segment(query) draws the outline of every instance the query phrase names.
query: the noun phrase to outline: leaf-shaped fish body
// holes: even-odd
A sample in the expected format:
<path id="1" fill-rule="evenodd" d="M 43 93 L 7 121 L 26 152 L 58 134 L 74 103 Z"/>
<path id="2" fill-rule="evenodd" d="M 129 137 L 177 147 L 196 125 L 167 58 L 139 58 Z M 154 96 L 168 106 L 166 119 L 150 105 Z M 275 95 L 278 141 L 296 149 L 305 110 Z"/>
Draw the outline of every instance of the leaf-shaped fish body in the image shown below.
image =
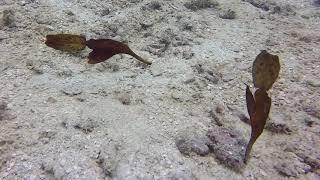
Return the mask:
<path id="1" fill-rule="evenodd" d="M 114 54 L 118 54 L 122 53 L 127 54 L 130 52 L 130 48 L 125 44 L 121 42 L 110 39 L 91 39 L 87 41 L 87 46 L 91 49 L 99 49 L 108 50 L 108 52 L 112 52 Z"/>
<path id="2" fill-rule="evenodd" d="M 254 138 L 258 138 L 261 134 L 263 130 L 265 125 L 270 111 L 271 105 L 271 99 L 266 91 L 262 89 L 257 89 L 255 93 L 255 110 L 251 119 L 250 119 L 252 130 L 252 135 Z"/>
<path id="3" fill-rule="evenodd" d="M 279 57 L 276 55 L 269 54 L 266 50 L 263 50 L 256 58 L 253 64 L 252 70 L 252 74 L 254 85 L 257 88 L 262 89 L 269 90 L 278 77 L 280 69 L 280 66 Z"/>
<path id="4" fill-rule="evenodd" d="M 94 40 L 96 39 L 91 39 L 86 42 L 86 43 L 89 48 L 94 50 L 89 54 L 89 59 L 88 63 L 93 64 L 102 62 L 117 54 L 126 54 L 130 55 L 134 57 L 138 60 L 146 64 L 150 65 L 152 63 L 145 60 L 136 54 L 125 44 L 114 40 L 108 39 L 100 39 Z"/>
<path id="5" fill-rule="evenodd" d="M 50 47 L 58 50 L 70 52 L 77 52 L 83 50 L 86 46 L 86 39 L 85 37 L 80 35 L 64 34 L 56 34 L 54 35 L 47 35 L 45 44 Z"/>
<path id="6" fill-rule="evenodd" d="M 115 53 L 108 49 L 93 49 L 92 52 L 89 53 L 88 59 L 89 59 L 88 63 L 90 64 L 94 64 L 99 63 L 105 61 L 114 55 L 115 55 Z"/>
<path id="7" fill-rule="evenodd" d="M 255 93 L 255 105 L 254 112 L 250 118 L 251 126 L 251 137 L 246 149 L 245 157 L 244 161 L 247 162 L 250 153 L 253 145 L 257 139 L 262 133 L 268 117 L 269 115 L 270 110 L 271 106 L 271 99 L 268 95 L 266 91 L 263 89 L 257 89 Z"/>
<path id="8" fill-rule="evenodd" d="M 246 85 L 246 98 L 247 110 L 250 118 L 252 117 L 255 110 L 255 102 L 252 92 L 251 92 L 249 87 L 250 86 Z"/>

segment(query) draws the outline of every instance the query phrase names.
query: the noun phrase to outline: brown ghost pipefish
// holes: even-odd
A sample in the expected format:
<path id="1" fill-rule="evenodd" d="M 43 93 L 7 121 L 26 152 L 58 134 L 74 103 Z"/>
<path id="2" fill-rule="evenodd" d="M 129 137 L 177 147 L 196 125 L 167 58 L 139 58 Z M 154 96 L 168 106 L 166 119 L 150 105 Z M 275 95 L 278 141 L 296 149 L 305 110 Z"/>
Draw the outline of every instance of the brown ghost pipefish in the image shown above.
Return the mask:
<path id="1" fill-rule="evenodd" d="M 89 55 L 89 59 L 88 64 L 94 64 L 102 62 L 117 54 L 127 54 L 132 56 L 143 63 L 150 65 L 153 63 L 147 61 L 136 54 L 125 44 L 114 40 L 108 39 L 91 39 L 86 41 L 85 37 L 80 35 L 64 34 L 57 34 L 55 35 L 47 35 L 45 44 L 50 47 L 58 50 L 65 51 L 73 53 L 74 52 L 78 52 L 82 50 L 87 46 L 93 51 Z"/>
<path id="2" fill-rule="evenodd" d="M 145 60 L 136 54 L 125 44 L 114 40 L 108 39 L 100 39 L 94 40 L 96 39 L 91 39 L 86 42 L 86 44 L 92 51 L 89 55 L 89 59 L 88 63 L 90 64 L 94 64 L 102 62 L 113 56 L 117 54 L 127 54 L 132 56 L 138 60 L 146 64 L 151 65 L 151 62 L 149 62 Z"/>

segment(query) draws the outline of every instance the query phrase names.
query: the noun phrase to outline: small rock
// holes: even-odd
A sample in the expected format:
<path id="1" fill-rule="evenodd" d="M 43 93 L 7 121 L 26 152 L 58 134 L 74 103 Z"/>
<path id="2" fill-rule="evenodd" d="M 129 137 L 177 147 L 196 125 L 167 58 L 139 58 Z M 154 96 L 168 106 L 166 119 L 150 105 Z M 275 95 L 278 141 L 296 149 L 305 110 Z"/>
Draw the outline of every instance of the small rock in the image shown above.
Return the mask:
<path id="1" fill-rule="evenodd" d="M 70 10 L 65 10 L 65 13 L 69 16 L 74 16 L 74 13 Z"/>
<path id="2" fill-rule="evenodd" d="M 19 5 L 24 6 L 28 3 L 25 1 L 19 1 Z"/>
<path id="3" fill-rule="evenodd" d="M 115 173 L 116 169 L 118 166 L 118 156 L 116 156 L 116 154 L 117 150 L 121 148 L 121 145 L 117 144 L 116 145 L 110 144 L 106 145 L 108 146 L 107 148 L 103 148 L 99 153 L 97 159 L 97 163 L 99 167 L 103 170 L 103 174 L 106 176 L 110 176 L 110 177 L 114 175 L 113 173 Z"/>
<path id="4" fill-rule="evenodd" d="M 308 165 L 297 160 L 299 159 L 292 157 L 287 157 L 280 160 L 282 161 L 282 162 L 275 165 L 274 168 L 281 174 L 288 177 L 297 177 L 301 174 L 305 174 L 311 171 L 311 167 Z"/>
<path id="5" fill-rule="evenodd" d="M 48 103 L 56 103 L 57 101 L 55 98 L 51 97 L 50 96 L 47 100 Z"/>
<path id="6" fill-rule="evenodd" d="M 26 61 L 26 65 L 28 69 L 34 72 L 34 73 L 39 75 L 44 73 L 44 68 L 40 63 L 36 63 L 32 61 L 28 61 L 27 63 Z"/>
<path id="7" fill-rule="evenodd" d="M 82 93 L 82 88 L 78 87 L 80 86 L 75 85 L 72 85 L 68 86 L 62 89 L 62 91 L 65 95 L 72 96 L 70 97 L 78 95 Z"/>
<path id="8" fill-rule="evenodd" d="M 59 77 L 72 77 L 73 73 L 73 71 L 68 68 L 62 68 L 64 69 L 59 70 L 61 69 L 58 70 L 57 75 Z"/>
<path id="9" fill-rule="evenodd" d="M 190 155 L 193 153 L 203 156 L 207 155 L 209 153 L 209 149 L 207 145 L 205 144 L 209 141 L 208 140 L 206 137 L 202 137 L 198 135 L 193 134 L 189 132 L 187 133 L 189 134 L 185 133 L 179 136 L 175 139 L 175 143 L 178 149 L 181 153 L 186 155 Z"/>
<path id="10" fill-rule="evenodd" d="M 183 58 L 189 60 L 187 59 L 191 59 L 194 55 L 194 52 L 190 51 L 183 51 L 182 56 Z"/>
<path id="11" fill-rule="evenodd" d="M 265 128 L 270 131 L 276 133 L 292 134 L 291 133 L 292 131 L 286 124 L 280 123 L 271 122 L 267 124 Z"/>
<path id="12" fill-rule="evenodd" d="M 181 29 L 184 30 L 186 30 L 191 31 L 193 28 L 193 24 L 192 23 L 187 21 L 188 22 L 183 22 L 181 25 Z"/>
<path id="13" fill-rule="evenodd" d="M 276 5 L 275 7 L 274 5 L 272 12 L 270 13 L 275 14 L 281 14 L 285 16 L 294 15 L 296 15 L 296 13 L 290 5 L 286 5 L 281 7 Z"/>
<path id="14" fill-rule="evenodd" d="M 76 100 L 80 102 L 85 102 L 86 100 L 86 98 L 84 97 L 77 97 Z"/>
<path id="15" fill-rule="evenodd" d="M 210 129 L 207 134 L 207 137 L 211 140 L 208 145 L 210 149 L 210 151 L 214 153 L 216 158 L 222 163 L 228 167 L 238 172 L 244 167 L 243 156 L 244 158 L 245 148 L 247 143 L 239 132 L 229 128 L 221 127 L 215 127 L 217 128 Z"/>
<path id="16" fill-rule="evenodd" d="M 0 105 L 0 111 L 3 111 L 7 109 L 7 103 L 6 102 L 2 102 L 1 100 Z"/>
<path id="17" fill-rule="evenodd" d="M 265 128 L 270 131 L 275 133 L 279 133 L 290 134 L 292 131 L 292 129 L 288 126 L 286 122 L 290 122 L 291 121 L 291 117 L 288 115 L 281 113 L 271 113 L 270 116 L 270 121 L 268 121 Z"/>
<path id="18" fill-rule="evenodd" d="M 228 11 L 225 11 L 219 15 L 220 18 L 225 19 L 235 19 L 236 18 L 236 14 L 235 11 L 234 11 L 230 9 L 226 10 Z"/>
<path id="19" fill-rule="evenodd" d="M 213 75 L 206 75 L 203 77 L 214 84 L 218 84 L 219 80 L 219 78 L 217 76 Z"/>
<path id="20" fill-rule="evenodd" d="M 200 92 L 197 92 L 193 94 L 190 96 L 194 99 L 192 100 L 198 101 L 204 98 L 205 98 L 204 94 Z"/>
<path id="21" fill-rule="evenodd" d="M 187 78 L 184 82 L 184 84 L 189 84 L 195 82 L 196 78 L 195 80 L 195 77 L 189 77 L 191 78 Z"/>
<path id="22" fill-rule="evenodd" d="M 197 72 L 197 73 L 201 74 L 205 72 L 205 71 L 201 64 L 197 64 L 193 66 L 192 66 Z"/>
<path id="23" fill-rule="evenodd" d="M 168 50 L 170 42 L 167 43 L 162 41 L 161 43 L 157 44 L 157 43 L 149 45 L 146 49 L 146 51 L 150 52 L 151 53 L 160 57 L 161 57 L 165 54 L 163 53 Z"/>
<path id="24" fill-rule="evenodd" d="M 148 19 L 143 19 L 140 23 L 140 25 L 142 29 L 146 29 L 151 27 L 155 24 L 154 23 L 152 20 Z"/>
<path id="25" fill-rule="evenodd" d="M 161 10 L 161 6 L 160 2 L 156 1 L 152 1 L 154 2 L 150 2 L 148 5 L 148 8 L 154 10 Z"/>
<path id="26" fill-rule="evenodd" d="M 207 83 L 204 79 L 205 79 L 211 82 L 213 84 L 218 84 L 219 82 L 219 78 L 213 71 L 206 67 L 204 67 L 200 64 L 197 64 L 191 67 L 195 70 L 193 71 L 197 73 L 201 76 L 199 77 L 205 78 L 201 80 L 203 80 L 205 84 L 206 87 L 207 85 Z"/>
<path id="27" fill-rule="evenodd" d="M 14 116 L 10 114 L 9 115 L 8 109 L 9 111 L 8 106 L 8 104 L 6 102 L 0 101 L 0 121 L 4 120 L 8 120 L 13 119 L 16 117 Z"/>
<path id="28" fill-rule="evenodd" d="M 12 0 L 1 0 L 0 2 L 0 6 L 7 5 L 11 5 L 15 2 Z"/>
<path id="29" fill-rule="evenodd" d="M 97 126 L 98 128 L 97 122 L 92 120 L 93 119 L 87 118 L 89 119 L 84 119 L 84 122 L 78 123 L 72 127 L 74 127 L 74 128 L 82 131 L 83 133 L 88 134 L 92 132 L 93 132 L 93 131 Z"/>
<path id="30" fill-rule="evenodd" d="M 16 26 L 15 22 L 14 11 L 12 10 L 5 10 L 4 9 L 3 14 L 0 24 L 1 24 L 10 28 L 14 27 Z"/>
<path id="31" fill-rule="evenodd" d="M 186 2 L 184 5 L 186 8 L 191 10 L 196 11 L 202 9 L 210 8 L 214 8 L 220 5 L 219 4 L 217 1 L 213 0 L 189 0 L 189 2 Z"/>
<path id="32" fill-rule="evenodd" d="M 164 71 L 163 69 L 155 67 L 152 67 L 151 69 L 151 73 L 153 77 L 155 77 L 163 75 Z"/>
<path id="33" fill-rule="evenodd" d="M 283 163 L 275 165 L 275 169 L 281 174 L 285 176 L 292 177 L 297 177 L 298 175 L 298 174 L 294 168 L 294 167 L 291 166 L 290 163 Z"/>
<path id="34" fill-rule="evenodd" d="M 219 114 L 223 114 L 225 110 L 224 106 L 222 104 L 218 104 L 217 106 L 216 104 L 215 111 L 215 112 Z"/>
<path id="35" fill-rule="evenodd" d="M 0 62 L 0 72 L 2 72 L 10 68 L 10 66 L 8 62 Z M 0 43 L 2 39 L 1 38 L 0 36 Z"/>
<path id="36" fill-rule="evenodd" d="M 114 64 L 110 65 L 110 68 L 112 72 L 118 72 L 120 68 L 121 67 L 117 64 Z"/>
<path id="37" fill-rule="evenodd" d="M 319 173 L 320 165 L 319 146 L 316 140 L 312 142 L 303 142 L 305 141 L 305 137 L 301 137 L 300 139 L 295 139 L 294 141 L 288 142 L 284 150 L 286 152 L 290 152 L 287 154 L 291 154 L 293 153 L 296 155 L 294 161 L 289 159 L 288 157 L 283 157 L 283 154 L 281 157 L 286 165 L 283 168 L 283 166 L 278 169 L 282 170 L 284 168 L 287 168 L 283 170 L 285 175 L 290 176 L 297 174 L 305 174 L 309 172 L 312 172 Z M 307 165 L 311 168 L 305 169 L 306 165 Z M 288 171 L 291 172 L 291 173 L 286 172 Z M 291 164 L 292 165 L 287 165 L 287 164 Z M 300 160 L 300 163 L 296 163 L 299 162 Z M 303 163 L 303 165 L 300 164 Z M 288 166 L 290 167 L 285 167 Z"/>
<path id="38" fill-rule="evenodd" d="M 53 20 L 53 18 L 48 15 L 44 15 L 43 13 L 39 14 L 38 14 L 35 19 L 35 21 L 39 24 L 44 24 L 48 25 L 52 24 Z"/>
<path id="39" fill-rule="evenodd" d="M 302 37 L 301 38 L 300 36 L 299 41 L 304 41 L 302 42 L 308 43 L 312 42 L 312 41 L 311 37 L 305 36 Z"/>
<path id="40" fill-rule="evenodd" d="M 320 87 L 320 79 L 318 78 L 312 78 L 307 80 L 308 85 L 312 86 L 313 87 Z"/>
<path id="41" fill-rule="evenodd" d="M 108 8 L 104 9 L 103 9 L 100 14 L 101 16 L 105 16 L 110 14 L 110 9 Z"/>
<path id="42" fill-rule="evenodd" d="M 280 44 L 276 41 L 277 40 L 272 39 L 267 39 L 266 41 L 266 45 L 269 46 L 275 46 Z"/>
<path id="43" fill-rule="evenodd" d="M 12 140 L 1 140 L 0 142 L 0 146 L 9 145 L 11 145 L 15 142 Z"/>
<path id="44" fill-rule="evenodd" d="M 304 120 L 305 124 L 309 127 L 313 127 L 313 126 L 315 123 L 316 122 L 309 117 L 306 117 Z"/>
<path id="45" fill-rule="evenodd" d="M 275 6 L 273 9 L 272 13 L 275 14 L 280 14 L 281 12 L 281 7 L 279 6 Z"/>
<path id="46" fill-rule="evenodd" d="M 302 162 L 310 166 L 311 168 L 311 170 L 309 170 L 315 172 L 320 170 L 320 159 L 315 157 L 313 157 L 309 155 L 302 153 L 297 153 L 297 156 L 301 158 L 303 160 Z"/>
<path id="47" fill-rule="evenodd" d="M 48 138 L 49 139 L 53 139 L 57 133 L 58 132 L 50 131 L 43 131 L 39 133 L 39 135 L 38 139 Z"/>
<path id="48" fill-rule="evenodd" d="M 242 121 L 247 124 L 251 124 L 250 121 L 249 117 L 244 113 L 242 111 L 235 107 L 228 106 L 228 109 L 233 113 L 231 114 L 237 117 Z"/>
<path id="49" fill-rule="evenodd" d="M 222 80 L 225 82 L 228 82 L 234 79 L 235 78 L 234 74 L 231 73 L 233 72 L 228 72 L 230 73 L 227 73 L 222 76 Z"/>
<path id="50" fill-rule="evenodd" d="M 104 177 L 101 172 L 102 170 L 97 166 L 96 162 L 81 151 L 75 151 L 68 150 L 64 151 L 59 154 L 50 154 L 51 156 L 48 155 L 44 160 L 43 158 L 42 167 L 43 170 L 51 175 L 53 179 L 104 179 Z"/>
<path id="51" fill-rule="evenodd" d="M 194 179 L 193 174 L 192 176 L 192 171 L 188 170 L 177 170 L 179 171 L 171 172 L 168 174 L 168 178 L 166 179 L 175 180 L 183 180 Z"/>
<path id="52" fill-rule="evenodd" d="M 128 92 L 125 92 L 118 94 L 118 100 L 124 105 L 130 105 L 131 103 L 131 96 Z"/>
<path id="53" fill-rule="evenodd" d="M 182 92 L 176 91 L 174 91 L 173 93 L 172 91 L 171 98 L 179 102 L 183 102 L 188 100 L 188 97 L 186 97 L 186 94 Z"/>
<path id="54" fill-rule="evenodd" d="M 103 62 L 105 63 L 100 63 L 100 64 L 96 66 L 96 69 L 100 72 L 108 71 L 111 72 L 115 72 L 119 71 L 120 68 L 118 64 L 108 63 L 110 62 Z"/>
<path id="55" fill-rule="evenodd" d="M 212 110 L 210 110 L 209 113 L 211 118 L 215 121 L 216 125 L 220 126 L 224 126 L 223 125 L 221 121 L 220 117 L 217 116 L 216 112 L 215 112 Z"/>
<path id="56" fill-rule="evenodd" d="M 269 11 L 270 9 L 270 4 L 268 2 L 264 2 L 255 0 L 242 0 L 249 3 L 255 7 L 259 8 L 265 11 Z"/>
<path id="57" fill-rule="evenodd" d="M 304 106 L 303 108 L 305 112 L 309 115 L 317 118 L 320 119 L 320 105 L 319 101 L 316 101 L 316 102 L 310 105 Z"/>
<path id="58" fill-rule="evenodd" d="M 31 69 L 34 73 L 39 75 L 44 74 L 44 70 L 43 67 L 39 66 L 36 66 Z"/>

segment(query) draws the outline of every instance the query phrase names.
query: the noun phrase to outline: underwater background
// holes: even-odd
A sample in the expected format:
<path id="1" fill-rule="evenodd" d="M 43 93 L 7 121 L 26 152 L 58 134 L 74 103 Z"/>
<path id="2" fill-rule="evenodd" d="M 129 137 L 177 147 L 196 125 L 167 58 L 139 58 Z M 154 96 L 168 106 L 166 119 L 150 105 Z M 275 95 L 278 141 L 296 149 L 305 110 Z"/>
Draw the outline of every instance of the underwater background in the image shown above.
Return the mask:
<path id="1" fill-rule="evenodd" d="M 0 0 L 0 179 L 185 179 L 320 179 L 320 0 Z M 249 162 L 243 163 L 243 155 L 251 133 L 245 95 L 247 83 L 253 90 L 252 67 L 255 58 L 263 50 L 278 56 L 281 67 L 279 77 L 268 93 L 271 98 L 271 109 L 263 132 L 252 147 Z M 95 64 L 88 63 L 89 47 L 75 54 L 49 48 L 45 43 L 48 34 L 77 34 L 90 39 L 112 39 L 126 44 L 138 55 L 152 64 L 143 64 L 130 55 L 118 54 L 103 62 Z"/>

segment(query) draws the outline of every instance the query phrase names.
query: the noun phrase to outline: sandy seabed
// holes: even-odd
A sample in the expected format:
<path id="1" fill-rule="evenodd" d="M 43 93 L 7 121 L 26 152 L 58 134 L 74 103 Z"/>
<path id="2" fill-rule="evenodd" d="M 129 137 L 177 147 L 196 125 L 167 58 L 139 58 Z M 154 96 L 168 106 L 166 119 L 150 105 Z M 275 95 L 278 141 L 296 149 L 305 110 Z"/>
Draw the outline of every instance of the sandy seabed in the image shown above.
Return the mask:
<path id="1" fill-rule="evenodd" d="M 0 0 L 0 179 L 202 179 L 320 179 L 320 1 L 306 0 L 153 0 Z M 241 162 L 243 150 L 250 137 L 250 126 L 242 121 L 247 116 L 245 100 L 245 83 L 252 85 L 251 67 L 254 59 L 263 49 L 280 57 L 281 68 L 280 77 L 269 93 L 272 99 L 272 108 L 265 130 L 254 145 L 247 166 Z M 105 62 L 93 65 L 87 64 L 88 49 L 80 53 L 70 54 L 47 47 L 44 43 L 45 35 L 57 33 L 83 34 L 88 38 L 109 38 L 127 43 L 138 54 L 154 63 L 150 66 L 143 65 L 129 55 L 117 55 Z"/>

